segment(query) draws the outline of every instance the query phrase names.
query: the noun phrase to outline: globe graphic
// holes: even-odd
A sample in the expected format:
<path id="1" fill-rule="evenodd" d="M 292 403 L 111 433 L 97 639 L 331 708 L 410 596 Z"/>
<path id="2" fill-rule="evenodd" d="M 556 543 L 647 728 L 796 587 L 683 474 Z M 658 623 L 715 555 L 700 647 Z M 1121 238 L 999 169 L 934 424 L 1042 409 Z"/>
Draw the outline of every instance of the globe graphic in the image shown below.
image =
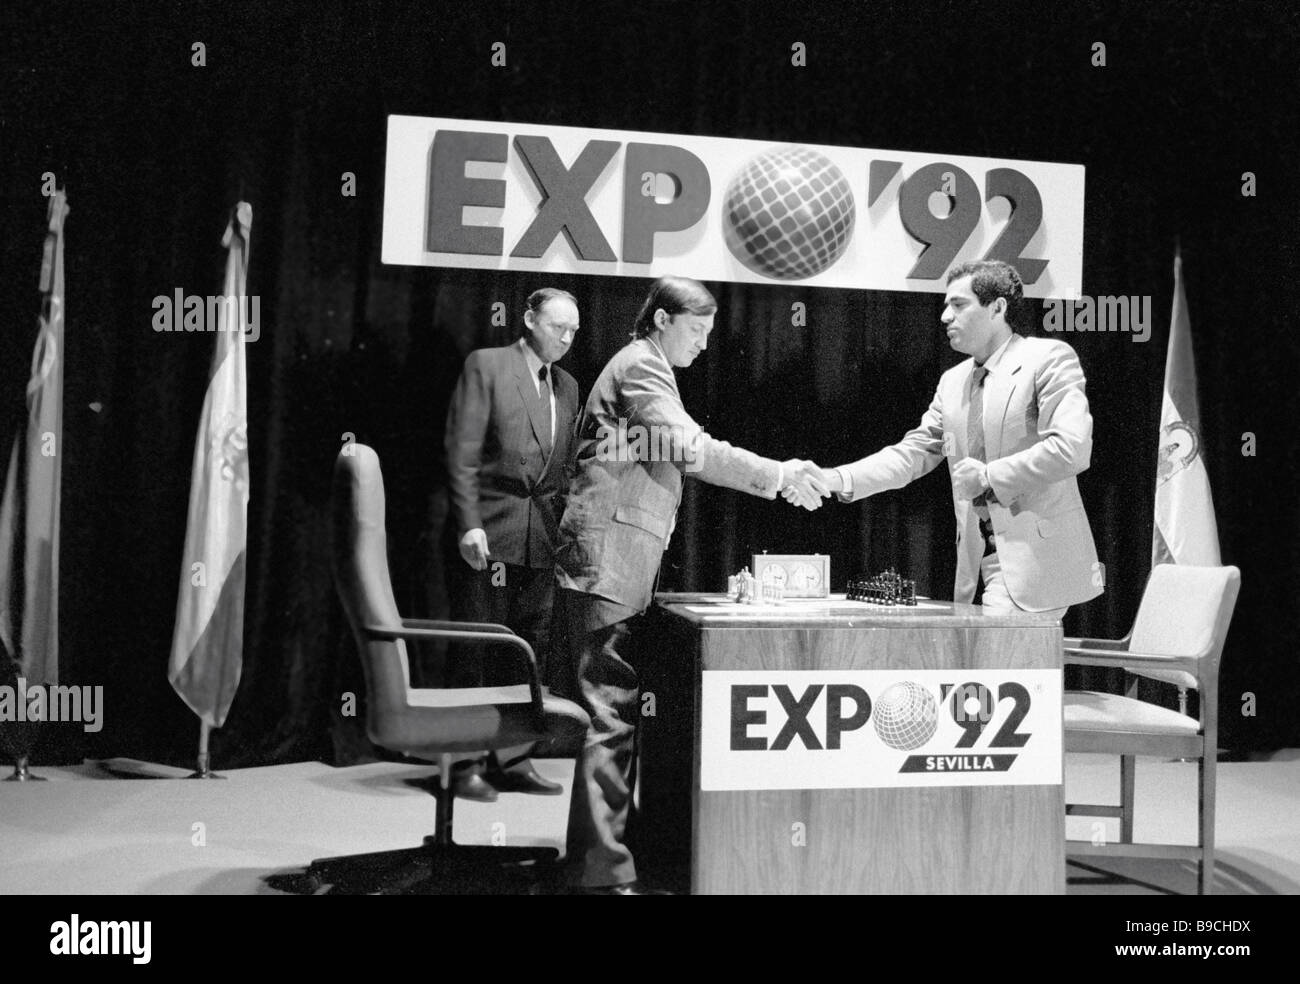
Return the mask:
<path id="1" fill-rule="evenodd" d="M 905 681 L 893 685 L 881 694 L 873 708 L 872 715 L 876 732 L 884 743 L 898 751 L 910 751 L 923 745 L 934 735 L 937 728 L 938 703 L 930 692 L 915 682 Z"/>
<path id="2" fill-rule="evenodd" d="M 808 278 L 830 267 L 843 253 L 851 239 L 855 217 L 854 196 L 841 170 L 820 152 L 800 147 L 788 147 L 765 152 L 752 158 L 729 184 L 723 206 L 725 236 L 728 247 L 740 262 L 756 273 L 784 281 Z"/>

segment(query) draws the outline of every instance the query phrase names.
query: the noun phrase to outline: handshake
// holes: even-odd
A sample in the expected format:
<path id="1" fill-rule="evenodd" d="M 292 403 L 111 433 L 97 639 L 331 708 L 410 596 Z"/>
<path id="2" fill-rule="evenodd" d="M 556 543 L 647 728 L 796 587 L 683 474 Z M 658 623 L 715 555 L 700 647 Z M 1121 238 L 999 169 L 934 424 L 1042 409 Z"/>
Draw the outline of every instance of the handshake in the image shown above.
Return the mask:
<path id="1" fill-rule="evenodd" d="M 783 483 L 780 494 L 789 502 L 812 511 L 820 507 L 823 499 L 840 490 L 842 485 L 839 474 L 834 470 L 824 470 L 811 461 L 791 459 L 782 463 Z"/>

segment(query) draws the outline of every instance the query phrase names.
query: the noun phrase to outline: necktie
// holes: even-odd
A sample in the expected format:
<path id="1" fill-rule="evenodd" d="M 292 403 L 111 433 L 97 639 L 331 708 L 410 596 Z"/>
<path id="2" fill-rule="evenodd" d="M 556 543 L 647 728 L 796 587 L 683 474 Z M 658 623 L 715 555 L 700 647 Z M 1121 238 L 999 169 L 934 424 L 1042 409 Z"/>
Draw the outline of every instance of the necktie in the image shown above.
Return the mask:
<path id="1" fill-rule="evenodd" d="M 548 366 L 542 365 L 538 372 L 539 384 L 538 388 L 539 402 L 543 424 L 541 445 L 545 454 L 549 455 L 553 445 L 551 430 L 551 409 L 550 388 L 548 380 Z"/>
<path id="2" fill-rule="evenodd" d="M 977 365 L 972 371 L 967 440 L 968 456 L 982 462 L 986 461 L 986 451 L 984 438 L 983 419 L 984 390 L 983 383 L 988 371 L 986 367 Z M 987 493 L 982 493 L 972 501 L 977 506 L 985 506 L 987 501 Z"/>

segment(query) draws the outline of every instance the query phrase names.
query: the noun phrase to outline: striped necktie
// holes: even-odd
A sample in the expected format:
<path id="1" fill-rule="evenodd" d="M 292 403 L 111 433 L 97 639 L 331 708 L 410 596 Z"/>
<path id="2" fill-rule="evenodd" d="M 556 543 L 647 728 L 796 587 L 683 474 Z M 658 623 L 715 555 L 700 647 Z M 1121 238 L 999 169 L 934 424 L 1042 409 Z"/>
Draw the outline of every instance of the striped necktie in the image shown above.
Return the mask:
<path id="1" fill-rule="evenodd" d="M 982 462 L 986 462 L 986 452 L 983 421 L 984 399 L 984 379 L 988 373 L 986 366 L 976 365 L 972 371 L 970 401 L 968 416 L 967 440 L 968 456 Z M 984 492 L 973 500 L 975 506 L 986 506 L 988 493 Z"/>

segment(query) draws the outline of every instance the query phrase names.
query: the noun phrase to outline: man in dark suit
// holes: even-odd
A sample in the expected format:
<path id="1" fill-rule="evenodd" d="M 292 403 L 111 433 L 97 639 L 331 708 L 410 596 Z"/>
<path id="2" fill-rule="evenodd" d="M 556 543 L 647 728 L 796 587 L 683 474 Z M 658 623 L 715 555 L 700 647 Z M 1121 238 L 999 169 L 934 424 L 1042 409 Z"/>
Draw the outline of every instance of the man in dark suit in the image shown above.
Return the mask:
<path id="1" fill-rule="evenodd" d="M 553 364 L 567 352 L 580 325 L 576 301 L 568 292 L 546 287 L 529 296 L 522 337 L 512 345 L 473 351 L 467 358 L 450 405 L 446 433 L 451 505 L 464 577 L 456 615 L 463 620 L 505 624 L 533 646 L 543 681 L 549 652 L 554 591 L 554 549 L 570 478 L 574 421 L 578 411 L 578 388 L 572 376 Z M 477 768 L 460 772 L 455 781 L 458 796 L 492 801 L 498 790 L 559 794 L 563 787 L 540 776 L 533 767 L 526 747 L 499 750 L 487 764 L 487 783 Z M 448 684 L 468 686 L 496 683 L 483 677 L 482 665 L 472 652 L 462 652 L 454 663 Z"/>

